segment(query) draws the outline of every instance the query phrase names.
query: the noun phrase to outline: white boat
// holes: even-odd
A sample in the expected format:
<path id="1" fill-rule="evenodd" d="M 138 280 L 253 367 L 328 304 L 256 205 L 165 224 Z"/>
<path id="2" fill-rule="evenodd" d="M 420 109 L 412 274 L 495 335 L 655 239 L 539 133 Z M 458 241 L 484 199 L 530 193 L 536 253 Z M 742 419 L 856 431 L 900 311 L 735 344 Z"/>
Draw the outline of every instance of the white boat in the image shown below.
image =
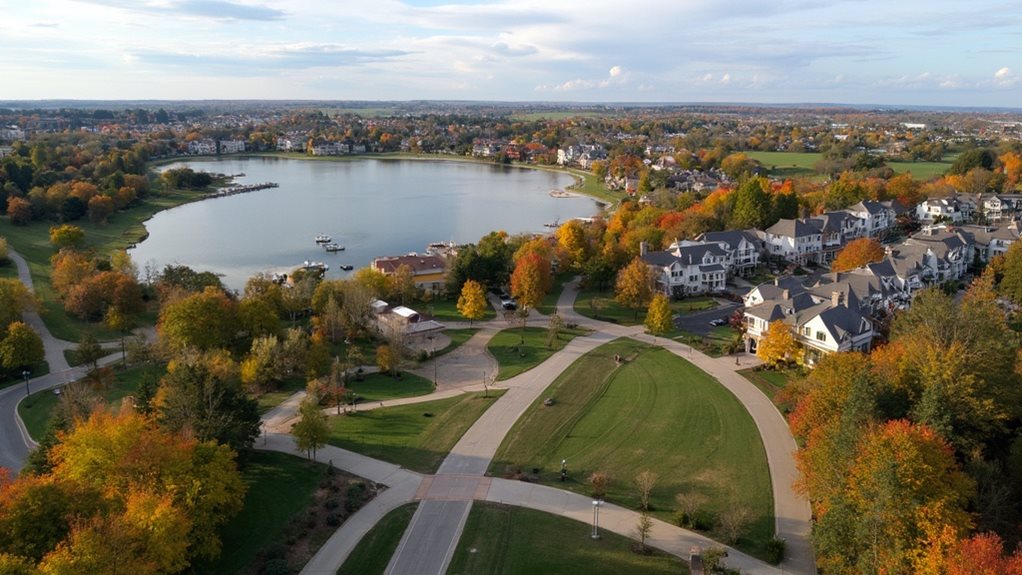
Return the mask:
<path id="1" fill-rule="evenodd" d="M 320 234 L 316 236 L 315 237 L 315 242 L 318 243 L 327 243 L 331 242 L 331 237 L 328 235 L 324 234 Z"/>
<path id="2" fill-rule="evenodd" d="M 318 262 L 306 260 L 303 263 L 302 269 L 313 271 L 327 271 L 329 268 L 329 266 L 323 262 Z"/>
<path id="3" fill-rule="evenodd" d="M 325 250 L 329 252 L 333 252 L 344 251 L 345 247 L 341 245 L 334 243 L 328 243 L 324 245 Z"/>

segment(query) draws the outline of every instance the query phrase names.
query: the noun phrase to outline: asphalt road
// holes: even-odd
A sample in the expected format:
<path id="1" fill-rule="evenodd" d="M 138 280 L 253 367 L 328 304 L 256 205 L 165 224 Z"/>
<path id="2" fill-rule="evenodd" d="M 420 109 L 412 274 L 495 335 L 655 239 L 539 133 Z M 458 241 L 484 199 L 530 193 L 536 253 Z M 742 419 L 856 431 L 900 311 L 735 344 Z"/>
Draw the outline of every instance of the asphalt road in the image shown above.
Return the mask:
<path id="1" fill-rule="evenodd" d="M 740 303 L 727 300 L 718 300 L 725 303 L 713 309 L 704 311 L 681 315 L 675 318 L 675 327 L 697 335 L 705 335 L 709 334 L 712 328 L 710 322 L 716 319 L 728 319 L 741 305 Z"/>

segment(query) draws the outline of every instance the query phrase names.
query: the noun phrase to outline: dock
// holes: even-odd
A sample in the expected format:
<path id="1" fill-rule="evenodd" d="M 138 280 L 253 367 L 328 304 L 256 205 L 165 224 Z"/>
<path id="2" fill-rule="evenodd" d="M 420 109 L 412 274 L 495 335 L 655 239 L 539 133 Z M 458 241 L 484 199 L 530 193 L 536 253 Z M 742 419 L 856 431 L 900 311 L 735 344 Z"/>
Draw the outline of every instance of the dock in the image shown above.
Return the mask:
<path id="1" fill-rule="evenodd" d="M 279 184 L 274 182 L 264 182 L 264 183 L 241 185 L 237 185 L 223 188 L 213 193 L 207 195 L 207 197 L 212 198 L 224 197 L 266 189 L 275 188 L 279 187 Z"/>

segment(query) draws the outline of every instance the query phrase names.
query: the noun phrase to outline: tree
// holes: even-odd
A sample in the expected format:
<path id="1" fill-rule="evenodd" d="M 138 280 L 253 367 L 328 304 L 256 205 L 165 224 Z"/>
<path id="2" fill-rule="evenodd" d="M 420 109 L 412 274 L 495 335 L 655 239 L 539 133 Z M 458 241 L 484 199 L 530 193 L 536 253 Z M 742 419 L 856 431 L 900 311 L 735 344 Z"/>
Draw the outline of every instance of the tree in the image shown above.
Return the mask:
<path id="1" fill-rule="evenodd" d="M 310 392 L 308 396 L 303 400 L 299 409 L 300 419 L 293 425 L 292 432 L 298 449 L 306 452 L 309 458 L 315 460 L 317 450 L 325 444 L 330 432 L 327 417 L 319 407 L 319 399 L 316 393 Z"/>
<path id="2" fill-rule="evenodd" d="M 645 321 L 645 325 L 647 329 L 654 337 L 654 346 L 656 342 L 656 336 L 662 336 L 671 330 L 673 326 L 672 319 L 672 314 L 667 296 L 658 293 L 653 297 L 648 309 Z"/>
<path id="3" fill-rule="evenodd" d="M 395 269 L 393 274 L 389 279 L 390 287 L 390 291 L 396 296 L 401 305 L 404 305 L 414 298 L 417 290 L 415 279 L 414 272 L 410 266 L 406 264 L 402 264 Z"/>
<path id="4" fill-rule="evenodd" d="M 644 553 L 647 551 L 646 545 L 646 541 L 652 531 L 653 523 L 647 511 L 643 510 L 640 514 L 637 522 L 636 533 L 639 538 L 640 551 Z"/>
<path id="5" fill-rule="evenodd" d="M 519 258 L 511 277 L 511 293 L 518 301 L 520 307 L 524 309 L 535 309 L 541 304 L 551 282 L 550 261 L 538 253 L 529 253 Z"/>
<path id="6" fill-rule="evenodd" d="M 636 320 L 639 310 L 648 306 L 653 296 L 653 288 L 655 279 L 654 272 L 639 257 L 635 257 L 630 264 L 619 271 L 616 282 L 615 298 L 618 303 L 633 310 Z"/>
<path id="7" fill-rule="evenodd" d="M 764 178 L 748 178 L 741 184 L 733 195 L 734 201 L 734 207 L 730 217 L 730 227 L 741 229 L 766 227 L 768 218 L 771 213 L 771 200 L 765 190 L 769 188 L 769 182 Z"/>
<path id="8" fill-rule="evenodd" d="M 167 374 L 161 379 L 154 407 L 160 424 L 173 431 L 189 430 L 199 441 L 212 441 L 229 446 L 237 452 L 250 448 L 260 431 L 260 420 L 257 402 L 243 393 L 234 363 L 224 351 L 212 354 L 190 353 L 171 361 L 167 369 Z"/>
<path id="9" fill-rule="evenodd" d="M 34 309 L 36 302 L 32 294 L 22 282 L 14 278 L 0 279 L 0 332 L 12 322 L 20 320 L 24 311 Z"/>
<path id="10" fill-rule="evenodd" d="M 1004 555 L 1003 544 L 1000 537 L 994 533 L 981 533 L 960 541 L 955 545 L 949 554 L 946 569 L 947 575 L 1022 575 L 1022 553 L 1018 549 L 1010 556 Z"/>
<path id="11" fill-rule="evenodd" d="M 561 318 L 560 314 L 555 312 L 550 316 L 549 321 L 547 339 L 547 348 L 552 350 L 554 342 L 558 339 L 560 331 L 563 329 L 564 325 L 563 319 Z"/>
<path id="12" fill-rule="evenodd" d="M 7 201 L 7 213 L 12 224 L 19 225 L 27 224 L 32 218 L 32 206 L 29 201 L 21 197 L 9 197 Z"/>
<path id="13" fill-rule="evenodd" d="M 85 235 L 84 230 L 77 226 L 69 224 L 64 224 L 57 226 L 51 226 L 49 233 L 49 240 L 51 244 L 58 249 L 69 248 L 78 248 L 84 239 Z"/>
<path id="14" fill-rule="evenodd" d="M 859 238 L 850 242 L 838 252 L 831 264 L 831 270 L 835 272 L 842 272 L 858 268 L 870 263 L 882 261 L 885 256 L 885 250 L 879 242 L 871 238 Z"/>
<path id="15" fill-rule="evenodd" d="M 202 292 L 190 295 L 179 301 L 165 306 L 160 313 L 158 327 L 162 342 L 171 349 L 179 350 L 189 347 L 193 347 L 204 350 L 227 346 L 232 342 L 237 329 L 236 306 L 222 291 L 212 287 L 207 287 Z"/>
<path id="16" fill-rule="evenodd" d="M 650 497 L 658 479 L 658 474 L 649 470 L 645 470 L 637 474 L 634 481 L 639 494 L 640 502 L 640 508 L 644 511 L 650 511 Z"/>
<path id="17" fill-rule="evenodd" d="M 717 519 L 718 526 L 725 537 L 727 542 L 734 545 L 748 526 L 752 516 L 751 511 L 745 506 L 732 502 L 719 515 Z"/>
<path id="18" fill-rule="evenodd" d="M 397 360 L 393 348 L 388 344 L 384 344 L 377 347 L 376 354 L 376 362 L 381 372 L 394 375 L 397 368 Z"/>
<path id="19" fill-rule="evenodd" d="M 789 325 L 779 319 L 770 323 L 767 332 L 758 343 L 756 355 L 770 366 L 775 368 L 792 360 L 798 352 L 799 346 Z"/>
<path id="20" fill-rule="evenodd" d="M 92 334 L 91 332 L 86 332 L 80 340 L 78 345 L 75 350 L 75 356 L 79 363 L 92 364 L 92 370 L 98 369 L 98 361 L 106 354 L 100 344 Z"/>
<path id="21" fill-rule="evenodd" d="M 589 483 L 592 497 L 601 499 L 605 497 L 610 485 L 611 477 L 609 473 L 600 471 L 596 471 L 590 475 L 587 481 Z"/>
<path id="22" fill-rule="evenodd" d="M 97 195 L 88 200 L 88 215 L 90 220 L 95 223 L 103 224 L 107 223 L 109 216 L 113 214 L 116 209 L 114 204 L 114 200 L 107 196 Z"/>
<path id="23" fill-rule="evenodd" d="M 321 310 L 318 316 L 319 326 L 325 333 L 332 344 L 341 341 L 344 328 L 344 315 L 341 307 L 331 293 L 326 303 Z"/>
<path id="24" fill-rule="evenodd" d="M 6 335 L 0 342 L 0 366 L 9 370 L 29 368 L 44 361 L 44 347 L 41 339 L 31 327 L 19 320 L 8 325 Z"/>
<path id="25" fill-rule="evenodd" d="M 1014 242 L 1005 253 L 1002 266 L 1002 277 L 998 288 L 998 292 L 1009 298 L 1016 303 L 1022 303 L 1022 242 Z"/>
<path id="26" fill-rule="evenodd" d="M 240 372 L 241 380 L 245 387 L 254 393 L 258 394 L 276 387 L 283 379 L 280 357 L 281 351 L 278 338 L 274 334 L 255 338 L 252 342 L 249 353 L 241 363 Z"/>
<path id="27" fill-rule="evenodd" d="M 281 323 L 279 313 L 269 301 L 257 297 L 242 299 L 237 306 L 238 321 L 241 328 L 251 338 L 277 334 L 281 328 Z"/>
<path id="28" fill-rule="evenodd" d="M 460 294 L 457 303 L 457 308 L 460 314 L 470 320 L 470 326 L 472 321 L 482 319 L 485 315 L 487 303 L 484 287 L 480 283 L 470 279 L 462 285 Z"/>

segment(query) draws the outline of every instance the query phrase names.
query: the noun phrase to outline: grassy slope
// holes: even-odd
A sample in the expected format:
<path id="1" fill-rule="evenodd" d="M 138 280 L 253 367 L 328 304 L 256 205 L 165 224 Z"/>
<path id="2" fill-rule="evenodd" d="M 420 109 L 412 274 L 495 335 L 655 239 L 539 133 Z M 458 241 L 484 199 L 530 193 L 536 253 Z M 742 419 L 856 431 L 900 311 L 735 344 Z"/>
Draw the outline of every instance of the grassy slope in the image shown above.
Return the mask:
<path id="1" fill-rule="evenodd" d="M 244 572 L 245 568 L 253 561 L 257 552 L 272 543 L 281 540 L 285 528 L 292 517 L 308 508 L 320 481 L 326 474 L 327 466 L 294 456 L 275 452 L 253 451 L 248 458 L 243 473 L 243 479 L 248 487 L 243 510 L 221 530 L 223 547 L 221 557 L 215 562 L 195 567 L 198 573 L 213 575 Z"/>
<path id="2" fill-rule="evenodd" d="M 338 571 L 336 575 L 383 575 L 390 560 L 419 503 L 409 503 L 393 510 L 383 517 L 361 540 Z"/>
<path id="3" fill-rule="evenodd" d="M 511 378 L 540 364 L 576 337 L 585 333 L 579 329 L 562 329 L 550 347 L 547 347 L 548 329 L 539 327 L 528 327 L 523 331 L 521 327 L 505 329 L 499 332 L 488 342 L 487 348 L 497 361 L 499 366 L 497 380 L 501 381 Z"/>
<path id="4" fill-rule="evenodd" d="M 630 340 L 621 340 L 598 348 L 568 368 L 542 396 L 554 398 L 554 405 L 533 404 L 510 431 L 494 458 L 491 471 L 500 475 L 538 468 L 541 482 L 583 493 L 590 492 L 584 480 L 595 471 L 609 472 L 613 479 L 607 500 L 636 509 L 639 501 L 631 480 L 639 471 L 649 469 L 659 474 L 659 482 L 651 497 L 655 515 L 670 521 L 676 493 L 699 493 L 708 500 L 703 509 L 715 514 L 737 503 L 750 509 L 754 521 L 737 546 L 761 557 L 764 543 L 773 535 L 773 502 L 765 451 L 753 421 L 735 397 L 704 372 L 661 348 L 652 348 Z M 569 482 L 557 481 L 561 459 L 568 461 Z M 614 353 L 630 359 L 622 366 L 614 367 Z"/>
<path id="5" fill-rule="evenodd" d="M 463 535 L 447 573 L 451 575 L 473 574 L 530 575 L 536 573 L 555 573 L 559 575 L 615 575 L 625 573 L 664 574 L 688 574 L 688 566 L 678 558 L 664 554 L 642 555 L 632 552 L 632 539 L 602 530 L 600 540 L 591 540 L 589 524 L 529 509 L 486 503 L 476 503 L 470 512 Z"/>
<path id="6" fill-rule="evenodd" d="M 328 443 L 376 458 L 392 462 L 422 473 L 433 473 L 450 450 L 466 431 L 502 392 L 492 390 L 487 399 L 480 393 L 465 394 L 451 398 L 415 404 L 390 407 L 330 418 L 331 434 Z"/>
<path id="7" fill-rule="evenodd" d="M 576 298 L 574 308 L 577 313 L 589 318 L 629 326 L 642 324 L 645 320 L 646 309 L 632 310 L 621 305 L 614 298 L 614 293 L 610 291 L 600 292 L 595 290 L 585 289 L 579 292 Z M 716 302 L 711 298 L 706 296 L 695 296 L 671 301 L 670 308 L 674 314 L 694 313 L 711 309 L 717 306 Z M 594 309 L 593 304 L 594 298 L 601 309 Z"/>
<path id="8" fill-rule="evenodd" d="M 774 152 L 751 151 L 745 153 L 750 157 L 758 161 L 771 171 L 771 175 L 782 177 L 793 177 L 802 176 L 811 177 L 819 175 L 814 172 L 814 165 L 822 159 L 822 154 L 816 153 Z M 917 179 L 930 179 L 943 174 L 951 165 L 953 156 L 947 156 L 940 162 L 887 162 L 888 166 L 896 172 L 900 173 L 908 171 Z"/>

